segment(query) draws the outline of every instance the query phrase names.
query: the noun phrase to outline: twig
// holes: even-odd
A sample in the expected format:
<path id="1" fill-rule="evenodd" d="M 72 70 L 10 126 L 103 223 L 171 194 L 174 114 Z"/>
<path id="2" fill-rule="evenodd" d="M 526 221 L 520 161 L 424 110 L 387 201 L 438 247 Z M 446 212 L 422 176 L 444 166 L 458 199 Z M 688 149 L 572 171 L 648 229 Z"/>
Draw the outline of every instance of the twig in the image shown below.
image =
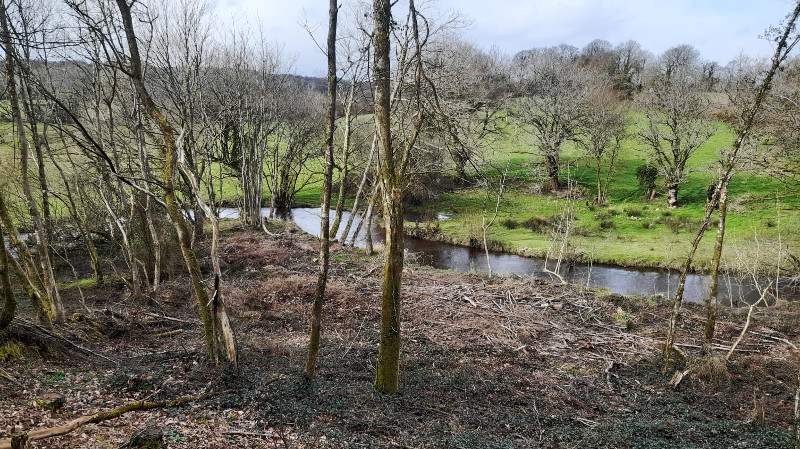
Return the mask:
<path id="1" fill-rule="evenodd" d="M 355 336 L 346 349 L 346 351 L 342 354 L 342 358 L 344 358 L 350 350 L 354 344 L 356 340 L 357 340 L 367 316 L 365 315 L 363 319 Z"/>
<path id="2" fill-rule="evenodd" d="M 763 337 L 769 339 L 784 343 L 796 350 L 798 349 L 798 347 L 790 341 L 788 339 L 777 337 L 771 335 L 750 330 L 748 330 L 749 333 Z"/>
<path id="3" fill-rule="evenodd" d="M 19 386 L 22 386 L 22 384 L 0 367 L 0 378 L 4 379 Z"/>
<path id="4" fill-rule="evenodd" d="M 771 280 L 765 289 L 764 288 L 758 301 L 749 306 L 748 314 L 747 315 L 745 324 L 739 336 L 735 342 L 734 342 L 726 356 L 726 360 L 729 360 L 738 345 L 744 337 L 748 330 L 750 323 L 753 311 L 758 304 L 764 301 L 766 295 L 769 289 L 772 284 Z"/>
<path id="5" fill-rule="evenodd" d="M 691 370 L 687 369 L 688 370 L 682 371 L 677 370 L 670 381 L 669 384 L 673 389 L 677 389 L 679 385 L 684 378 L 685 376 L 689 374 Z"/>
<path id="6" fill-rule="evenodd" d="M 240 436 L 248 436 L 268 438 L 273 438 L 274 434 L 270 432 L 258 432 L 238 431 L 233 430 L 229 431 L 224 431 L 221 433 L 225 435 Z"/>
<path id="7" fill-rule="evenodd" d="M 174 330 L 155 334 L 152 336 L 156 338 L 161 338 L 173 336 L 181 334 L 183 331 L 183 329 L 178 329 Z"/>
<path id="8" fill-rule="evenodd" d="M 148 312 L 144 312 L 144 315 L 163 319 L 176 322 L 191 324 L 197 324 L 196 322 L 170 317 L 165 315 L 161 315 L 154 313 Z"/>

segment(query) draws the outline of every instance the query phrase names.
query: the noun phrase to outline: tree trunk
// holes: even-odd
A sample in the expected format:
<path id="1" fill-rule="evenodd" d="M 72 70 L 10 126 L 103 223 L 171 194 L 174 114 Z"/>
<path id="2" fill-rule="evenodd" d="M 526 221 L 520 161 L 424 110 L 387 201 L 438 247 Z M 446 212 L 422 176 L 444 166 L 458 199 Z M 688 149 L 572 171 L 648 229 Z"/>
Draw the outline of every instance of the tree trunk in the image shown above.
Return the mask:
<path id="1" fill-rule="evenodd" d="M 144 210 L 144 219 L 146 223 L 150 238 L 150 248 L 152 259 L 152 264 L 151 268 L 153 273 L 152 291 L 157 292 L 160 286 L 162 264 L 161 261 L 161 246 L 157 228 L 155 227 L 153 208 L 153 200 L 148 194 L 145 199 Z M 136 113 L 136 133 L 142 176 L 146 183 L 153 183 L 153 178 L 150 166 L 150 159 L 147 150 L 147 144 L 144 126 L 142 119 L 141 105 L 137 104 Z"/>
<path id="2" fill-rule="evenodd" d="M 354 245 L 361 225 L 364 225 L 365 229 L 365 251 L 366 255 L 370 256 L 374 253 L 372 235 L 372 225 L 374 206 L 377 200 L 380 189 L 380 184 L 376 179 L 364 218 L 360 221 L 352 240 L 352 245 Z"/>
<path id="3" fill-rule="evenodd" d="M 11 109 L 12 119 L 17 129 L 17 138 L 19 142 L 20 152 L 22 186 L 29 213 L 33 221 L 39 258 L 42 270 L 43 278 L 48 298 L 46 302 L 50 305 L 52 321 L 60 322 L 64 321 L 64 312 L 49 256 L 49 249 L 45 234 L 44 226 L 35 199 L 32 194 L 29 179 L 28 167 L 29 155 L 28 141 L 26 135 L 17 93 L 15 74 L 14 50 L 9 29 L 5 0 L 0 0 L 0 25 L 2 29 L 2 42 L 6 55 L 5 66 L 7 85 L 7 93 Z"/>
<path id="4" fill-rule="evenodd" d="M 355 80 L 352 80 L 348 96 L 344 119 L 345 123 L 344 136 L 344 142 L 342 148 L 342 164 L 340 176 L 338 196 L 334 220 L 331 226 L 330 234 L 336 239 L 336 237 L 341 220 L 344 202 L 347 179 L 349 172 L 348 162 L 351 144 L 352 124 L 353 117 L 352 110 L 354 100 L 356 84 Z M 344 234 L 341 239 L 342 242 L 346 241 L 347 234 Z M 353 211 L 357 210 L 354 204 Z"/>
<path id="5" fill-rule="evenodd" d="M 671 182 L 667 184 L 667 202 L 669 208 L 678 208 L 678 195 L 679 183 L 675 182 Z"/>
<path id="6" fill-rule="evenodd" d="M 602 180 L 601 171 L 601 159 L 597 157 L 596 162 L 596 171 L 595 169 L 597 188 L 596 205 L 606 205 L 606 189 L 603 184 Z M 608 182 L 606 181 L 606 187 Z"/>
<path id="7" fill-rule="evenodd" d="M 561 189 L 561 184 L 559 178 L 559 160 L 557 154 L 555 155 L 548 155 L 545 157 L 546 161 L 549 183 L 548 181 L 548 190 L 555 192 Z"/>
<path id="8" fill-rule="evenodd" d="M 241 181 L 242 187 L 242 198 L 243 200 L 241 218 L 246 227 L 253 229 L 258 229 L 261 225 L 261 204 L 263 192 L 263 180 L 262 176 L 263 162 L 263 151 L 256 146 L 254 138 L 252 144 L 246 143 L 242 145 Z"/>
<path id="9" fill-rule="evenodd" d="M 697 234 L 693 240 L 685 262 L 682 267 L 671 310 L 668 324 L 668 328 L 663 349 L 662 358 L 664 372 L 669 363 L 673 350 L 675 338 L 677 330 L 677 322 L 679 318 L 685 286 L 686 279 L 691 267 L 695 253 L 701 240 L 709 224 L 711 216 L 719 201 L 720 185 L 718 184 L 716 192 L 706 206 L 706 210 L 704 218 L 700 228 Z"/>
<path id="10" fill-rule="evenodd" d="M 16 311 L 16 299 L 10 281 L 8 270 L 9 263 L 8 256 L 3 235 L 2 225 L 0 223 L 0 300 L 2 303 L 2 310 L 0 310 L 0 331 L 7 327 L 14 318 Z"/>
<path id="11" fill-rule="evenodd" d="M 221 283 L 222 274 L 219 259 L 219 221 L 212 208 L 203 197 L 196 177 L 190 166 L 185 163 L 183 153 L 179 152 L 178 159 L 179 168 L 187 180 L 199 210 L 198 214 L 202 214 L 210 221 L 212 228 L 212 236 L 210 254 L 214 276 L 214 292 L 208 304 L 212 318 L 212 328 L 214 339 L 214 346 L 219 358 L 223 358 L 238 367 L 238 352 L 236 346 L 235 337 L 227 315 Z"/>
<path id="12" fill-rule="evenodd" d="M 800 449 L 800 370 L 798 370 L 797 382 L 795 395 L 794 410 L 793 436 L 794 444 L 794 449 Z"/>
<path id="13" fill-rule="evenodd" d="M 81 214 L 78 209 L 77 204 L 75 200 L 70 182 L 60 165 L 56 161 L 51 152 L 49 152 L 50 160 L 59 173 L 65 188 L 65 193 L 67 200 L 67 206 L 80 233 L 89 254 L 93 271 L 93 278 L 97 286 L 103 284 L 103 272 L 101 267 L 98 253 L 92 240 L 85 213 Z M 72 166 L 74 174 L 79 172 L 67 151 L 67 156 Z M 66 140 L 62 132 L 61 141 L 67 148 Z"/>
<path id="14" fill-rule="evenodd" d="M 127 226 L 131 223 L 119 217 L 114 211 L 110 203 L 107 199 L 102 189 L 98 189 L 99 195 L 108 213 L 109 218 L 117 228 L 122 238 L 120 245 L 123 257 L 130 271 L 132 281 L 128 282 L 123 279 L 127 286 L 132 292 L 137 301 L 142 299 L 141 286 L 142 282 L 139 273 L 139 269 L 133 248 L 130 241 Z M 131 198 L 131 204 L 134 204 L 134 200 Z"/>
<path id="15" fill-rule="evenodd" d="M 343 244 L 346 244 L 348 239 L 349 233 L 354 219 L 357 214 L 359 205 L 363 190 L 367 182 L 372 164 L 376 146 L 376 137 L 374 135 L 367 163 L 366 163 L 363 175 L 354 199 L 354 203 L 346 224 L 342 234 L 341 240 Z M 353 239 L 353 242 L 358 233 L 357 229 Z M 361 221 L 363 223 L 363 216 Z"/>
<path id="16" fill-rule="evenodd" d="M 381 300 L 381 326 L 375 388 L 379 391 L 390 394 L 396 393 L 399 387 L 399 366 L 401 335 L 400 315 L 402 274 L 404 261 L 404 244 L 402 192 L 398 187 L 384 192 L 384 223 L 386 235 L 384 277 Z"/>
<path id="17" fill-rule="evenodd" d="M 4 193 L 0 190 L 0 221 L 11 244 L 17 254 L 17 259 L 11 258 L 6 249 L 7 262 L 11 263 L 30 299 L 39 321 L 48 327 L 52 325 L 52 310 L 47 293 L 27 244 L 23 241 L 15 228 L 5 203 Z"/>
<path id="18" fill-rule="evenodd" d="M 319 268 L 314 300 L 311 312 L 311 328 L 304 374 L 306 379 L 310 380 L 314 378 L 317 356 L 320 344 L 322 313 L 328 274 L 329 262 L 330 225 L 329 221 L 333 168 L 334 137 L 336 114 L 336 91 L 337 87 L 336 70 L 336 38 L 338 7 L 337 0 L 330 0 L 329 7 L 329 27 L 327 45 L 328 79 L 328 114 L 326 124 L 325 168 L 321 203 Z M 346 149 L 345 151 L 345 165 L 346 163 Z"/>
<path id="19" fill-rule="evenodd" d="M 374 64 L 374 117 L 378 143 L 380 167 L 380 182 L 383 186 L 383 213 L 386 237 L 384 276 L 381 298 L 381 322 L 377 365 L 374 387 L 379 392 L 393 394 L 399 390 L 399 365 L 401 336 L 400 319 L 400 306 L 404 248 L 402 189 L 402 171 L 398 165 L 404 162 L 397 159 L 395 150 L 392 146 L 390 98 L 391 94 L 390 83 L 391 74 L 389 33 L 392 22 L 391 5 L 390 0 L 373 0 L 374 29 L 373 34 Z"/>
<path id="20" fill-rule="evenodd" d="M 724 179 L 719 182 L 720 191 L 718 197 L 719 210 L 718 215 L 718 226 L 714 250 L 711 263 L 710 276 L 710 289 L 708 298 L 706 300 L 706 318 L 703 347 L 703 351 L 710 355 L 712 351 L 712 343 L 715 331 L 717 309 L 718 307 L 719 274 L 726 223 L 728 179 Z"/>

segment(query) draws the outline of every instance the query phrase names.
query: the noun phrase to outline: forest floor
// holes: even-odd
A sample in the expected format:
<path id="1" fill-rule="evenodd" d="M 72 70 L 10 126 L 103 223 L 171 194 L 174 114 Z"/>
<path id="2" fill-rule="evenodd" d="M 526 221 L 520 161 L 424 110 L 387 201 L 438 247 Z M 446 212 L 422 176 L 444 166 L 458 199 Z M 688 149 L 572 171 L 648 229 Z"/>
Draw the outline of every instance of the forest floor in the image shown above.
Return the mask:
<path id="1" fill-rule="evenodd" d="M 71 419 L 140 399 L 155 400 L 214 392 L 210 397 L 179 406 L 140 411 L 35 443 L 38 448 L 120 448 L 133 432 L 151 424 L 162 428 L 170 448 L 281 447 L 548 448 L 791 448 L 791 427 L 800 360 L 800 306 L 786 303 L 755 311 L 749 332 L 728 362 L 709 363 L 696 356 L 703 325 L 701 306 L 687 304 L 678 340 L 688 358 L 663 374 L 657 358 L 667 316 L 664 302 L 615 295 L 599 297 L 590 291 L 528 279 L 496 279 L 411 266 L 404 275 L 402 389 L 395 397 L 376 393 L 372 387 L 377 349 L 382 257 L 364 257 L 361 251 L 334 247 L 317 378 L 311 385 L 300 381 L 306 353 L 310 305 L 316 280 L 316 240 L 287 226 L 276 237 L 244 230 L 226 233 L 222 247 L 225 275 L 223 289 L 240 348 L 239 369 L 213 367 L 207 365 L 197 310 L 187 279 L 172 279 L 147 300 L 133 300 L 119 283 L 83 287 L 83 305 L 76 287 L 64 290 L 65 304 L 73 321 L 56 329 L 56 339 L 32 325 L 34 318 L 27 308 L 0 338 L 0 367 L 15 380 L 0 379 L 0 441 L 16 431 L 61 425 Z M 742 330 L 746 310 L 723 309 L 717 334 L 719 344 L 727 348 Z M 66 403 L 56 410 L 47 410 L 47 393 L 63 394 Z M 692 369 L 676 389 L 668 385 L 674 371 Z"/>

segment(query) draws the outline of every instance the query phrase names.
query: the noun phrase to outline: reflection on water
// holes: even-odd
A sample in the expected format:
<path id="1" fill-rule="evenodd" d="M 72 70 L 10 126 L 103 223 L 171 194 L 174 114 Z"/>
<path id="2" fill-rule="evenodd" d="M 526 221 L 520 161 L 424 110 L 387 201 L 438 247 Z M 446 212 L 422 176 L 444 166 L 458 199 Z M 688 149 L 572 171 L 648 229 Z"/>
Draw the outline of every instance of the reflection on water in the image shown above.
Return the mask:
<path id="1" fill-rule="evenodd" d="M 601 265 L 576 264 L 562 267 L 559 273 L 569 282 L 603 288 L 607 288 L 610 292 L 625 295 L 656 295 L 673 296 L 679 275 L 673 271 Z M 436 268 L 467 272 L 487 273 L 486 253 L 479 249 L 431 241 L 407 236 L 405 240 L 406 250 L 414 255 L 419 262 Z M 493 272 L 499 275 L 533 276 L 550 280 L 553 276 L 545 272 L 543 259 L 529 258 L 501 252 L 489 251 L 489 257 Z M 751 279 L 741 281 L 736 277 L 721 276 L 719 297 L 725 302 L 729 302 L 732 296 L 737 303 L 741 299 L 752 302 L 758 299 L 759 295 Z M 276 211 L 276 215 L 281 219 L 294 221 L 303 231 L 313 235 L 319 235 L 320 217 L 319 208 L 295 208 Z M 691 274 L 687 276 L 684 297 L 685 301 L 701 301 L 708 292 L 710 278 L 706 275 Z M 381 219 L 377 217 L 370 231 L 375 242 L 382 242 L 384 237 L 379 226 Z M 405 218 L 409 221 L 426 221 L 433 218 L 444 219 L 450 218 L 433 215 L 408 214 Z M 238 210 L 224 207 L 220 212 L 220 218 L 239 218 Z M 341 240 L 342 231 L 350 213 L 344 211 L 337 239 Z M 797 290 L 784 293 L 784 299 L 800 299 Z M 363 245 L 366 230 L 362 229 L 356 240 L 356 245 Z M 350 231 L 355 230 L 361 218 L 357 213 Z M 271 209 L 262 207 L 262 216 L 268 216 Z M 551 260 L 548 267 L 552 269 L 554 264 Z"/>

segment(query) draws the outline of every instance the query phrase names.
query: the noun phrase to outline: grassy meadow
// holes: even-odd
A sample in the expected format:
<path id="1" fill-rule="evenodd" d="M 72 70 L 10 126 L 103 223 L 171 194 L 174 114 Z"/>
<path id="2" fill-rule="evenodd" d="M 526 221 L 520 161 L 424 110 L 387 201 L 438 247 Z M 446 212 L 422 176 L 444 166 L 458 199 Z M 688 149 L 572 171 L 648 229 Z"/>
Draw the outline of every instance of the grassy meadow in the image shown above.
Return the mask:
<path id="1" fill-rule="evenodd" d="M 733 140 L 732 132 L 722 124 L 717 124 L 717 132 L 694 153 L 687 163 L 689 173 L 679 192 L 680 209 L 667 209 L 665 197 L 661 194 L 653 201 L 645 201 L 643 188 L 638 185 L 635 170 L 647 160 L 649 152 L 636 137 L 637 128 L 645 123 L 640 114 L 628 130 L 630 135 L 621 148 L 608 191 L 608 208 L 587 205 L 596 193 L 595 171 L 590 162 L 574 144 L 566 144 L 562 150 L 561 180 L 574 179 L 578 184 L 582 195 L 573 202 L 576 219 L 570 239 L 570 252 L 581 260 L 635 266 L 676 267 L 683 261 L 704 214 L 707 186 L 715 179 L 717 150 L 729 146 Z M 541 192 L 544 178 L 535 175 L 539 158 L 524 131 L 509 125 L 502 136 L 492 144 L 489 158 L 493 166 L 501 168 L 492 172 L 495 189 L 500 182 L 502 167 L 508 166 L 508 179 L 495 224 L 488 230 L 489 246 L 525 255 L 541 256 L 547 253 L 555 220 L 569 201 L 560 196 Z M 800 245 L 799 192 L 773 178 L 746 171 L 734 176 L 729 188 L 729 205 L 724 262 L 731 268 L 743 268 L 757 251 L 762 259 L 777 258 L 780 243 L 781 255 Z M 438 223 L 442 239 L 465 244 L 472 239 L 481 239 L 484 210 L 489 219 L 493 213 L 496 197 L 482 188 L 464 188 L 442 195 L 440 200 L 420 207 L 425 210 L 448 213 L 451 218 Z M 701 243 L 695 265 L 702 270 L 710 261 L 716 230 L 716 213 L 712 225 Z"/>

